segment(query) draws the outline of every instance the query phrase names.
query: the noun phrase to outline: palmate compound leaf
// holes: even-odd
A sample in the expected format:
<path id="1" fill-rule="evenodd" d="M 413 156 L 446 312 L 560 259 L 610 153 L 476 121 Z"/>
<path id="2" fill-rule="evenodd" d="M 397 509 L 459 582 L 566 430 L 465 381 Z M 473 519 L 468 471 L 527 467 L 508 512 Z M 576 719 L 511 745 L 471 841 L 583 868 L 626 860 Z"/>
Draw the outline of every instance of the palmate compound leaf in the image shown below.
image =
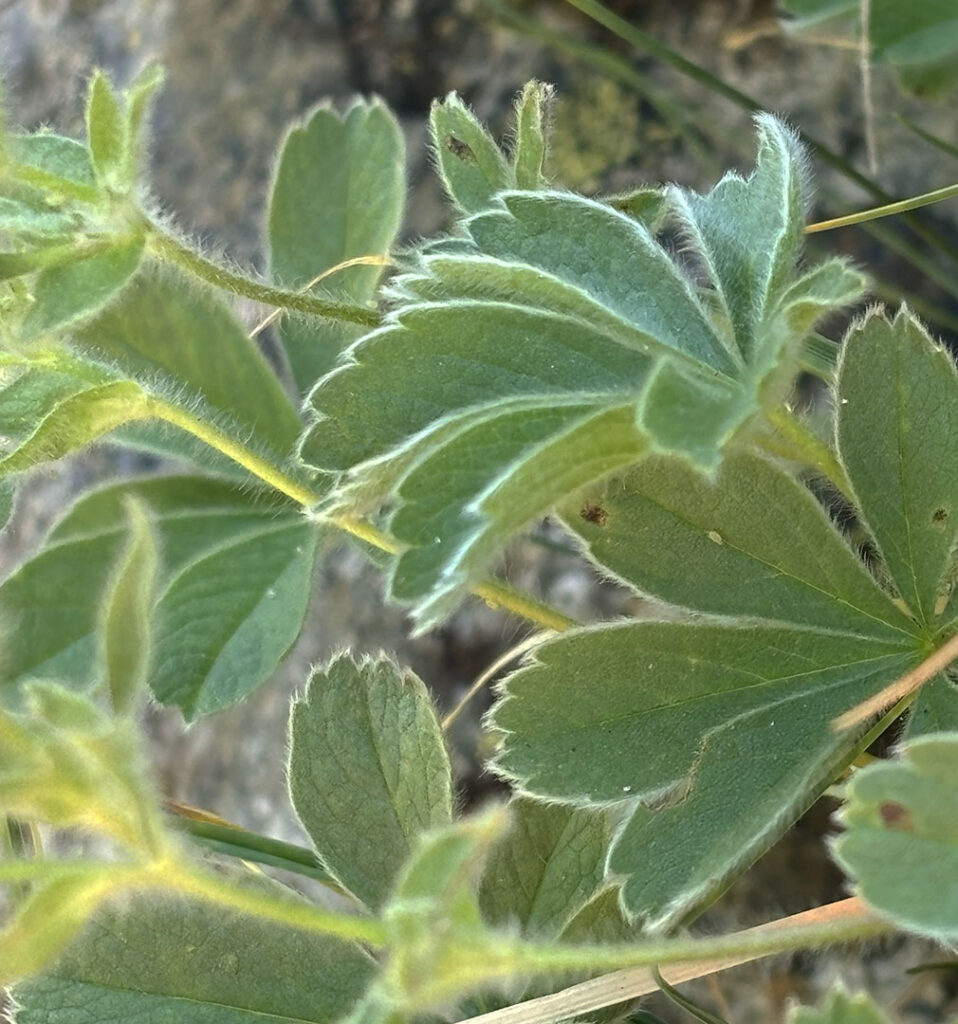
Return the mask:
<path id="1" fill-rule="evenodd" d="M 385 657 L 358 663 L 341 654 L 325 669 L 312 672 L 305 696 L 292 705 L 289 780 L 292 802 L 323 863 L 342 884 L 369 907 L 379 909 L 391 894 L 397 877 L 423 831 L 450 823 L 452 815 L 451 771 L 440 728 L 428 692 L 420 680 Z"/>
<path id="2" fill-rule="evenodd" d="M 833 733 L 830 719 L 906 671 L 917 657 L 913 624 L 877 586 L 828 521 L 810 493 L 781 469 L 757 456 L 737 452 L 726 459 L 713 484 L 674 460 L 649 459 L 621 479 L 600 486 L 566 512 L 566 521 L 587 541 L 589 556 L 626 583 L 672 604 L 723 617 L 720 621 L 619 623 L 568 634 L 537 649 L 533 664 L 511 677 L 492 723 L 506 734 L 498 768 L 534 795 L 581 803 L 633 802 L 634 813 L 617 836 L 608 863 L 613 873 L 626 875 L 623 906 L 656 928 L 673 925 L 767 847 L 827 783 L 855 740 Z M 634 805 L 638 797 L 658 809 Z"/>
<path id="3" fill-rule="evenodd" d="M 958 940 L 958 732 L 921 737 L 904 745 L 897 760 L 877 763 L 855 773 L 847 787 L 846 803 L 840 814 L 845 830 L 833 846 L 838 860 L 855 880 L 857 891 L 864 901 L 901 927 L 950 944 Z"/>
<path id="4" fill-rule="evenodd" d="M 108 487 L 82 498 L 51 531 L 42 550 L 0 583 L 0 620 L 6 628 L 0 694 L 4 702 L 15 700 L 17 683 L 33 678 L 55 677 L 78 689 L 93 684 L 101 675 L 97 634 L 99 604 L 127 534 L 126 499 L 135 498 L 148 509 L 161 555 L 150 683 L 159 700 L 176 704 L 190 717 L 226 706 L 265 681 L 295 638 L 307 609 L 316 533 L 290 502 L 246 489 L 226 480 L 183 476 L 131 481 Z"/>
<path id="5" fill-rule="evenodd" d="M 607 867 L 626 877 L 623 906 L 655 927 L 674 925 L 768 846 L 822 790 L 851 755 L 859 735 L 834 732 L 831 719 L 905 673 L 955 628 L 924 625 L 880 589 L 806 490 L 781 469 L 752 454 L 730 454 L 712 484 L 673 460 L 647 460 L 621 479 L 596 488 L 564 512 L 566 523 L 583 537 L 596 563 L 642 593 L 715 618 L 688 621 L 620 623 L 570 633 L 537 649 L 532 664 L 511 677 L 492 721 L 505 734 L 498 768 L 531 794 L 578 804 L 634 801 L 634 813 L 615 840 Z M 881 548 L 901 552 L 903 578 L 943 581 L 951 554 L 929 525 L 950 488 L 935 460 L 952 458 L 947 404 L 956 400 L 955 372 L 906 315 L 891 325 L 875 315 L 851 332 L 838 389 L 840 448 L 863 519 L 882 537 Z M 886 493 L 873 489 L 869 451 L 898 451 L 909 473 Z M 890 403 L 874 373 L 914 383 L 900 403 Z M 884 364 L 888 348 L 900 353 L 909 373 L 896 375 Z M 919 509 L 922 529 L 910 528 L 912 507 Z M 886 408 L 862 416 L 870 400 Z M 857 404 L 860 412 L 842 423 L 840 419 Z"/>
<path id="6" fill-rule="evenodd" d="M 157 1024 L 274 1024 L 278 1019 L 291 1024 L 331 1024 L 343 1016 L 363 992 L 375 969 L 371 957 L 353 945 L 157 891 L 139 894 L 99 913 L 57 963 L 43 975 L 22 983 L 13 989 L 18 1024 L 126 1024 L 132 1020 Z"/>
<path id="7" fill-rule="evenodd" d="M 442 618 L 516 531 L 591 482 L 657 451 L 680 455 L 706 472 L 715 472 L 729 439 L 767 402 L 777 402 L 796 371 L 797 345 L 821 314 L 857 296 L 863 279 L 835 260 L 796 280 L 803 210 L 801 157 L 789 132 L 773 118 L 762 118 L 758 167 L 747 181 L 731 175 L 704 198 L 669 189 L 666 199 L 702 260 L 714 295 L 704 302 L 684 265 L 673 259 L 642 224 L 608 206 L 564 192 L 508 192 L 464 222 L 466 241 L 422 256 L 420 269 L 393 282 L 397 304 L 384 327 L 360 340 L 310 397 L 318 418 L 300 447 L 304 460 L 319 468 L 345 474 L 335 501 L 344 505 L 376 504 L 392 492 L 400 502 L 390 527 L 405 547 L 390 584 L 393 596 L 414 603 L 421 628 Z"/>
<path id="8" fill-rule="evenodd" d="M 282 146 L 270 197 L 268 224 L 271 274 L 288 288 L 302 288 L 326 271 L 350 259 L 366 256 L 388 257 L 401 223 L 405 194 L 404 139 L 396 119 L 380 101 L 354 103 L 342 116 L 324 106 L 314 112 L 304 126 L 292 129 Z M 306 318 L 286 318 L 279 331 L 297 387 L 305 394 L 332 365 L 339 352 L 363 332 L 354 326 Z M 372 300 L 383 272 L 381 266 L 354 266 L 335 272 L 315 287 L 319 293 L 361 305 Z"/>

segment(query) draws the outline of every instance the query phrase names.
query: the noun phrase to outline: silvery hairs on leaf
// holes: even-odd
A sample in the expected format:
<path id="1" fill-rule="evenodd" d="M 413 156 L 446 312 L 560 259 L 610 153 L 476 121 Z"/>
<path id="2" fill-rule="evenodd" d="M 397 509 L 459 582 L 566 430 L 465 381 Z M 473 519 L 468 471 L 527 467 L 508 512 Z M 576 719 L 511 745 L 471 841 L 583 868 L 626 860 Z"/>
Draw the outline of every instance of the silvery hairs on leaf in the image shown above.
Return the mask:
<path id="1" fill-rule="evenodd" d="M 797 345 L 822 315 L 860 295 L 863 277 L 835 259 L 798 273 L 807 189 L 803 155 L 791 131 L 771 116 L 760 115 L 758 165 L 747 179 L 731 173 L 705 196 L 671 186 L 662 193 L 673 220 L 684 232 L 698 265 L 694 278 L 687 258 L 675 260 L 642 222 L 598 201 L 561 191 L 505 191 L 460 225 L 465 234 L 451 245 L 421 252 L 417 268 L 393 281 L 394 305 L 384 326 L 359 340 L 310 396 L 316 420 L 302 440 L 301 455 L 312 466 L 343 475 L 333 502 L 355 508 L 394 499 L 392 531 L 405 548 L 390 579 L 391 596 L 413 604 L 419 627 L 426 628 L 444 617 L 517 531 L 587 485 L 655 452 L 678 456 L 713 475 L 732 437 L 764 407 L 782 401 L 797 371 Z"/>

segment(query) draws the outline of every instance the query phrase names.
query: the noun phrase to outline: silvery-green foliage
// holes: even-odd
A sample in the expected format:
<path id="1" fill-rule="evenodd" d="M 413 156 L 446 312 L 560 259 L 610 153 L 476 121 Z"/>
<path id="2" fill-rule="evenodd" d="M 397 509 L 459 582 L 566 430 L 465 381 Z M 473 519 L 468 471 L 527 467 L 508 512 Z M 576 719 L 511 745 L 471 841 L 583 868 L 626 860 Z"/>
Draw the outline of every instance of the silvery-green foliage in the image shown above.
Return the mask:
<path id="1" fill-rule="evenodd" d="M 748 178 L 730 174 L 705 196 L 671 187 L 662 198 L 686 244 L 682 256 L 672 253 L 645 224 L 608 204 L 561 191 L 504 190 L 470 206 L 463 239 L 450 251 L 423 251 L 417 268 L 390 283 L 394 304 L 385 325 L 349 348 L 340 367 L 319 383 L 310 400 L 317 419 L 301 443 L 302 458 L 318 468 L 344 474 L 335 504 L 395 502 L 390 527 L 405 549 L 389 579 L 392 596 L 413 603 L 420 627 L 437 623 L 516 531 L 591 482 L 654 453 L 676 456 L 713 475 L 745 426 L 785 396 L 797 372 L 800 343 L 821 316 L 859 296 L 864 279 L 839 260 L 830 260 L 802 273 L 799 266 L 807 190 L 803 155 L 789 130 L 773 117 L 761 117 L 757 166 Z"/>

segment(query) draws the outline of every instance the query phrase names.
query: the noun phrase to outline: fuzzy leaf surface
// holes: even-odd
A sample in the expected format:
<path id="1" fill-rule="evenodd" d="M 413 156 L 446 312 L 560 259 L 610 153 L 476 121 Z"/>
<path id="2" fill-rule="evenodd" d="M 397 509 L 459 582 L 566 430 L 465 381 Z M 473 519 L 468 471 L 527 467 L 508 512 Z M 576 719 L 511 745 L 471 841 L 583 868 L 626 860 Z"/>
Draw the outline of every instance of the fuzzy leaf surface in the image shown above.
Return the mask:
<path id="1" fill-rule="evenodd" d="M 123 106 L 108 77 L 102 70 L 96 70 L 91 80 L 86 111 L 86 124 L 92 163 L 98 180 L 109 187 L 117 187 L 126 183 L 121 180 L 128 161 L 129 138 Z"/>
<path id="2" fill-rule="evenodd" d="M 430 133 L 441 179 L 448 195 L 460 210 L 467 214 L 478 212 L 490 205 L 496 193 L 516 185 L 515 173 L 492 137 L 472 112 L 455 93 L 450 93 L 443 101 L 434 101 L 430 114 Z"/>
<path id="3" fill-rule="evenodd" d="M 118 364 L 126 372 L 145 380 L 161 376 L 175 392 L 187 388 L 217 413 L 224 414 L 245 433 L 285 456 L 291 451 L 301 426 L 298 415 L 265 358 L 226 305 L 212 290 L 198 287 L 176 271 L 160 273 L 141 272 L 119 300 L 80 332 L 79 344 L 90 353 Z"/>
<path id="4" fill-rule="evenodd" d="M 300 633 L 310 597 L 317 533 L 313 526 L 294 513 L 285 516 L 265 515 L 254 528 L 231 537 L 204 551 L 172 578 L 157 602 L 155 656 L 149 684 L 160 703 L 178 706 L 188 721 L 235 704 L 269 679 Z"/>
<path id="5" fill-rule="evenodd" d="M 900 640 L 872 640 L 802 627 L 641 622 L 602 626 L 567 634 L 538 648 L 532 664 L 510 677 L 493 725 L 506 734 L 497 767 L 530 794 L 582 804 L 644 800 L 659 805 L 655 812 L 639 806 L 616 839 L 608 863 L 613 872 L 628 875 L 622 897 L 626 912 L 645 915 L 653 928 L 673 924 L 739 868 L 754 859 L 825 784 L 850 742 L 829 727 L 835 716 L 901 675 L 916 658 Z"/>
<path id="6" fill-rule="evenodd" d="M 342 116 L 327 108 L 319 108 L 302 127 L 293 128 L 283 144 L 270 198 L 268 225 L 271 275 L 289 288 L 299 288 L 346 260 L 369 255 L 388 256 L 401 223 L 405 197 L 405 144 L 397 120 L 380 101 L 356 103 Z M 362 333 L 358 327 L 297 318 L 285 318 L 280 333 L 299 390 L 305 394 L 332 365 L 340 350 Z M 383 272 L 380 266 L 357 266 L 338 271 L 315 287 L 318 293 L 361 305 L 372 300 Z"/>
<path id="7" fill-rule="evenodd" d="M 371 959 L 355 946 L 235 913 L 213 905 L 191 902 L 159 892 L 133 897 L 123 905 L 100 913 L 58 963 L 41 977 L 20 984 L 14 991 L 18 1024 L 121 1024 L 136 1020 L 162 1024 L 266 1024 L 280 1019 L 297 1024 L 331 1024 L 345 1014 L 362 993 L 374 969 Z"/>
<path id="8" fill-rule="evenodd" d="M 160 588 L 205 552 L 244 536 L 256 536 L 265 526 L 300 525 L 299 511 L 289 503 L 246 491 L 227 481 L 185 476 L 126 482 L 104 488 L 81 499 L 50 532 L 41 551 L 12 572 L 0 586 L 0 618 L 6 629 L 2 673 L 4 701 L 13 699 L 16 683 L 29 678 L 55 677 L 76 688 L 99 680 L 98 610 L 112 566 L 116 564 L 129 529 L 125 501 L 132 496 L 147 506 L 162 556 L 157 576 Z M 58 628 L 50 629 L 51 618 Z"/>
<path id="9" fill-rule="evenodd" d="M 511 802 L 509 829 L 492 848 L 486 861 L 479 892 L 480 905 L 486 922 L 497 927 L 518 928 L 524 936 L 544 938 L 559 936 L 593 898 L 604 883 L 606 858 L 614 833 L 615 817 L 608 812 L 548 804 L 520 797 Z"/>
<path id="10" fill-rule="evenodd" d="M 54 461 L 83 448 L 124 424 L 150 416 L 148 396 L 137 383 L 125 379 L 89 386 L 68 395 L 52 407 L 36 425 L 34 430 L 0 460 L 0 474 L 4 475 L 22 472 L 44 462 Z"/>
<path id="11" fill-rule="evenodd" d="M 449 760 L 430 696 L 419 678 L 385 658 L 357 663 L 343 654 L 323 670 L 313 670 L 305 696 L 294 703 L 291 720 L 290 789 L 295 809 L 323 863 L 344 886 L 371 908 L 379 909 L 391 894 L 395 880 L 422 832 L 451 822 L 452 790 Z"/>
<path id="12" fill-rule="evenodd" d="M 903 747 L 897 760 L 876 763 L 855 773 L 847 787 L 847 801 L 841 815 L 846 831 L 835 841 L 836 858 L 855 880 L 857 889 L 864 901 L 904 929 L 925 935 L 944 943 L 953 943 L 958 937 L 958 733 L 952 732 L 918 738 Z"/>
<path id="13" fill-rule="evenodd" d="M 801 339 L 821 314 L 859 294 L 863 279 L 835 261 L 796 280 L 795 268 L 802 231 L 803 181 L 793 137 L 774 119 L 762 119 L 758 167 L 747 181 L 731 175 L 704 198 L 674 191 L 668 201 L 683 217 L 715 290 L 716 302 L 704 301 L 684 265 L 674 260 L 642 223 L 602 203 L 561 192 L 507 191 L 475 205 L 478 212 L 463 223 L 467 238 L 421 253 L 419 267 L 390 283 L 397 302 L 384 327 L 360 340 L 310 397 L 318 419 L 304 438 L 300 454 L 315 467 L 344 474 L 338 497 L 343 504 L 374 505 L 391 493 L 400 503 L 391 527 L 407 547 L 393 579 L 393 595 L 413 603 L 421 627 L 436 623 L 517 531 L 581 488 L 654 450 L 679 456 L 714 472 L 731 437 L 797 369 Z M 723 263 L 717 256 L 721 232 L 729 233 L 730 257 Z M 582 452 L 591 445 L 616 457 L 589 461 Z M 528 484 L 554 480 L 536 503 Z M 757 250 L 768 254 L 753 267 L 747 258 Z"/>
<path id="14" fill-rule="evenodd" d="M 729 454 L 713 482 L 671 459 L 649 459 L 622 476 L 594 488 L 562 513 L 565 524 L 585 541 L 587 554 L 599 567 L 640 592 L 686 609 L 717 615 L 746 616 L 839 631 L 891 641 L 912 634 L 914 626 L 879 587 L 830 522 L 813 495 L 792 476 L 763 457 L 741 450 Z M 676 565 L 688 566 L 688 571 L 676 572 Z"/>
<path id="15" fill-rule="evenodd" d="M 839 374 L 838 437 L 840 455 L 853 482 L 858 504 L 883 556 L 884 563 L 903 601 L 923 626 L 931 626 L 940 612 L 936 607 L 958 531 L 958 374 L 949 353 L 934 342 L 914 319 L 903 312 L 892 322 L 876 314 L 860 325 L 846 338 Z"/>
<path id="16" fill-rule="evenodd" d="M 116 714 L 124 714 L 136 709 L 147 682 L 152 644 L 152 615 L 158 556 L 146 508 L 130 499 L 127 508 L 129 520 L 129 539 L 118 560 L 103 600 L 101 629 L 106 688 Z"/>
<path id="17" fill-rule="evenodd" d="M 110 302 L 131 279 L 139 266 L 144 246 L 143 238 L 135 237 L 127 240 L 121 239 L 88 255 L 83 255 L 67 263 L 42 270 L 32 288 L 33 305 L 20 326 L 19 333 L 23 339 L 31 339 L 63 330 L 93 316 Z"/>
<path id="18" fill-rule="evenodd" d="M 48 682 L 34 682 L 25 687 L 25 712 L 0 709 L 0 809 L 6 814 L 59 827 L 80 827 L 100 832 L 134 851 L 154 853 L 159 841 L 159 811 L 144 772 L 132 720 L 106 713 L 86 696 Z"/>

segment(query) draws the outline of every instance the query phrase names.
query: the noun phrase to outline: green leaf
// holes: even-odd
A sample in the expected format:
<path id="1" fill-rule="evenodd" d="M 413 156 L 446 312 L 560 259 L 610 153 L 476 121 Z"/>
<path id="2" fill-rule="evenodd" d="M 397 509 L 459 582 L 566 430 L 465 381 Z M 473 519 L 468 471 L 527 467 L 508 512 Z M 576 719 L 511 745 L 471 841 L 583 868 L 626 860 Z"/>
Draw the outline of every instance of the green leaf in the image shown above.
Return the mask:
<path id="1" fill-rule="evenodd" d="M 876 541 L 891 579 L 908 608 L 922 626 L 930 627 L 940 611 L 936 608 L 958 531 L 958 375 L 949 353 L 932 341 L 910 313 L 902 312 L 891 322 L 874 313 L 850 332 L 843 349 L 838 384 L 838 448 L 866 523 Z"/>
<path id="2" fill-rule="evenodd" d="M 544 168 L 548 150 L 549 108 L 554 95 L 552 86 L 532 80 L 525 85 L 516 103 L 516 133 L 513 157 L 513 164 L 516 186 L 521 189 L 539 189 L 545 185 Z"/>
<path id="3" fill-rule="evenodd" d="M 42 970 L 77 935 L 98 903 L 120 886 L 109 877 L 117 874 L 106 864 L 98 871 L 92 872 L 87 868 L 65 873 L 60 871 L 53 879 L 36 883 L 26 900 L 18 907 L 12 921 L 0 931 L 0 987 Z"/>
<path id="4" fill-rule="evenodd" d="M 90 83 L 86 113 L 86 123 L 92 164 L 99 182 L 112 189 L 124 190 L 131 184 L 124 179 L 128 160 L 129 139 L 123 107 L 107 75 L 99 68 L 94 73 Z"/>
<path id="5" fill-rule="evenodd" d="M 475 213 L 489 206 L 495 193 L 516 186 L 515 175 L 497 144 L 463 101 L 453 91 L 443 101 L 434 101 L 430 114 L 430 133 L 441 179 L 449 197 L 465 213 Z"/>
<path id="6" fill-rule="evenodd" d="M 164 68 L 157 64 L 149 64 L 142 69 L 128 88 L 124 90 L 124 98 L 126 106 L 126 136 L 128 140 L 128 154 L 125 172 L 129 181 L 134 184 L 136 175 L 140 170 L 141 151 L 143 147 L 144 124 L 156 92 L 162 86 L 165 76 Z"/>
<path id="7" fill-rule="evenodd" d="M 102 608 L 103 661 L 106 671 L 106 685 L 115 713 L 124 714 L 135 709 L 147 682 L 152 638 L 151 629 L 155 579 L 157 570 L 157 552 L 148 516 L 143 506 L 131 498 L 127 504 L 130 525 L 128 542 L 118 561 L 107 587 Z"/>
<path id="8" fill-rule="evenodd" d="M 628 408 L 597 412 L 591 406 L 559 406 L 524 410 L 465 427 L 453 440 L 430 456 L 423 458 L 404 479 L 398 491 L 403 506 L 390 520 L 391 533 L 408 548 L 394 563 L 389 581 L 389 595 L 399 600 L 413 600 L 428 592 L 431 597 L 420 601 L 417 611 L 420 630 L 437 623 L 453 609 L 463 587 L 479 579 L 490 562 L 516 531 L 549 512 L 555 503 L 594 479 L 635 461 L 644 451 L 644 441 L 635 429 L 632 413 Z"/>
<path id="9" fill-rule="evenodd" d="M 103 712 L 87 697 L 51 683 L 34 682 L 24 687 L 26 710 L 24 714 L 0 709 L 0 810 L 6 814 L 59 827 L 82 827 L 100 832 L 133 850 L 154 856 L 163 844 L 159 810 L 142 768 L 134 725 L 129 718 L 116 718 Z"/>
<path id="10" fill-rule="evenodd" d="M 747 180 L 729 176 L 704 198 L 670 189 L 667 201 L 682 214 L 694 247 L 710 273 L 715 295 L 705 295 L 644 224 L 602 203 L 565 193 L 508 191 L 463 223 L 472 251 L 460 245 L 421 252 L 419 266 L 390 283 L 397 305 L 383 328 L 361 339 L 310 397 L 318 419 L 302 441 L 301 455 L 315 467 L 345 474 L 330 504 L 360 508 L 399 498 L 392 529 L 407 546 L 393 580 L 393 596 L 413 603 L 420 627 L 434 624 L 482 572 L 516 531 L 590 483 L 654 451 L 683 456 L 701 470 L 716 471 L 734 435 L 766 405 L 781 402 L 801 362 L 803 337 L 822 313 L 858 295 L 863 279 L 840 262 L 829 262 L 796 280 L 804 198 L 799 154 L 789 133 L 772 119 L 761 119 L 759 165 Z M 718 257 L 721 232 L 728 232 L 730 255 Z M 590 462 L 590 445 L 602 454 Z"/>
<path id="11" fill-rule="evenodd" d="M 79 228 L 79 220 L 74 214 L 51 207 L 36 205 L 20 200 L 0 197 L 0 232 L 7 236 L 46 240 L 70 235 Z M 0 265 L 6 275 L 7 255 Z"/>
<path id="12" fill-rule="evenodd" d="M 4 450 L 15 446 L 26 438 L 65 400 L 78 394 L 92 383 L 57 365 L 56 356 L 51 362 L 7 367 L 2 370 L 3 387 L 0 391 L 0 435 L 4 440 Z"/>
<path id="13" fill-rule="evenodd" d="M 604 885 L 606 855 L 613 838 L 615 819 L 608 811 L 588 810 L 542 803 L 519 796 L 510 803 L 510 826 L 488 855 L 479 890 L 480 907 L 487 922 L 497 927 L 518 928 L 523 936 L 542 939 L 560 936 Z"/>
<path id="14" fill-rule="evenodd" d="M 66 397 L 52 408 L 36 425 L 32 433 L 0 460 L 0 474 L 18 473 L 42 463 L 56 460 L 78 450 L 124 424 L 151 416 L 149 398 L 134 381 L 113 381 L 105 384 L 91 386 Z"/>
<path id="15" fill-rule="evenodd" d="M 41 272 L 33 288 L 34 303 L 19 329 L 20 336 L 26 340 L 60 331 L 91 317 L 115 297 L 133 276 L 140 262 L 144 245 L 142 236 L 118 240 L 113 244 L 59 266 L 49 268 Z"/>
<path id="16" fill-rule="evenodd" d="M 587 554 L 606 572 L 640 592 L 678 606 L 715 615 L 747 616 L 861 635 L 892 642 L 913 632 L 913 624 L 879 588 L 865 568 L 830 524 L 825 513 L 810 492 L 785 471 L 759 455 L 739 450 L 728 455 L 713 483 L 674 459 L 648 459 L 625 475 L 591 489 L 562 513 L 565 524 L 585 540 Z M 677 573 L 676 565 L 689 567 Z"/>
<path id="17" fill-rule="evenodd" d="M 832 989 L 821 1008 L 817 1010 L 806 1006 L 794 1007 L 788 1018 L 788 1024 L 889 1024 L 889 1019 L 866 993 L 849 994 L 839 985 Z"/>
<path id="18" fill-rule="evenodd" d="M 73 139 L 42 130 L 33 134 L 14 135 L 9 138 L 11 156 L 20 164 L 14 169 L 18 177 L 25 177 L 29 182 L 54 191 L 60 189 L 71 197 L 95 201 L 100 197 L 88 147 Z"/>
<path id="19" fill-rule="evenodd" d="M 411 1012 L 435 1009 L 454 998 L 512 973 L 510 943 L 500 934 L 490 932 L 483 926 L 475 888 L 490 848 L 502 834 L 507 820 L 501 810 L 496 809 L 423 834 L 399 879 L 392 899 L 382 913 L 391 934 L 391 954 L 381 985 L 393 1006 Z"/>
<path id="20" fill-rule="evenodd" d="M 911 709 L 904 734 L 905 739 L 913 739 L 930 734 L 949 731 L 958 732 L 958 687 L 953 680 L 945 674 L 941 674 L 921 688 L 917 699 Z"/>
<path id="21" fill-rule="evenodd" d="M 846 829 L 834 845 L 835 856 L 855 880 L 858 893 L 865 902 L 900 927 L 951 944 L 958 938 L 958 732 L 922 737 L 903 745 L 897 761 L 876 763 L 855 773 L 849 783 L 841 819 Z"/>
<path id="22" fill-rule="evenodd" d="M 627 802 L 635 809 L 629 822 L 618 834 L 609 859 L 610 871 L 628 876 L 622 894 L 624 910 L 645 917 L 650 928 L 671 927 L 758 856 L 822 790 L 853 749 L 853 742 L 831 730 L 831 719 L 900 676 L 918 657 L 902 643 L 786 626 L 641 622 L 613 624 L 569 633 L 538 648 L 532 664 L 510 677 L 492 723 L 506 735 L 496 767 L 530 794 L 577 804 Z M 636 805 L 637 800 L 659 806 L 655 811 Z M 599 701 L 589 679 L 601 688 Z"/>
<path id="23" fill-rule="evenodd" d="M 424 830 L 450 823 L 452 803 L 450 765 L 431 700 L 421 680 L 384 657 L 358 664 L 342 654 L 324 669 L 312 672 L 305 696 L 293 704 L 289 769 L 290 790 L 294 807 L 324 865 L 350 891 L 370 907 L 379 909 L 391 893 L 397 876 Z"/>
<path id="24" fill-rule="evenodd" d="M 269 679 L 300 633 L 311 594 L 317 530 L 300 516 L 289 513 L 283 517 L 266 516 L 251 530 L 220 540 L 173 576 L 157 603 L 154 662 L 149 685 L 160 703 L 178 706 L 188 721 L 233 705 Z"/>
<path id="25" fill-rule="evenodd" d="M 898 0 L 872 0 L 869 13 L 870 55 L 873 60 L 896 66 L 904 88 L 920 93 L 937 93 L 954 84 L 956 78 L 954 56 L 958 49 L 958 15 L 951 0 L 928 0 L 915 11 L 910 10 Z M 843 33 L 857 43 L 860 33 L 859 0 L 783 0 L 782 8 L 796 17 L 785 24 L 799 32 L 808 31 L 820 36 L 823 31 L 836 34 Z"/>
<path id="26" fill-rule="evenodd" d="M 324 272 L 356 256 L 388 255 L 401 224 L 405 194 L 405 160 L 403 135 L 395 118 L 381 102 L 357 102 L 342 117 L 326 107 L 316 110 L 303 127 L 294 128 L 283 142 L 270 197 L 269 236 L 271 275 L 289 288 L 303 288 Z M 362 329 L 302 318 L 287 318 L 282 325 L 281 336 L 299 390 L 305 394 L 332 365 L 341 348 L 358 337 Z M 361 305 L 373 299 L 383 271 L 380 266 L 357 266 L 337 271 L 316 287 L 318 293 Z"/>
<path id="27" fill-rule="evenodd" d="M 195 285 L 179 272 L 141 272 L 119 300 L 79 333 L 80 344 L 95 355 L 108 357 L 133 376 L 146 377 L 162 374 L 178 389 L 189 388 L 217 412 L 224 413 L 247 435 L 252 430 L 254 439 L 283 455 L 290 453 L 300 428 L 299 418 L 272 369 L 223 301 L 213 291 Z"/>
<path id="28" fill-rule="evenodd" d="M 241 536 L 255 537 L 265 528 L 300 524 L 299 511 L 286 501 L 254 492 L 225 480 L 175 476 L 114 484 L 81 499 L 51 531 L 41 551 L 10 574 L 0 587 L 0 618 L 7 630 L 0 673 L 3 702 L 13 700 L 17 683 L 28 678 L 55 677 L 76 688 L 102 680 L 98 635 L 100 602 L 128 535 L 127 498 L 140 500 L 149 508 L 161 557 L 157 586 L 164 587 L 170 578 L 213 547 L 232 544 Z"/>
<path id="29" fill-rule="evenodd" d="M 807 187 L 804 160 L 797 138 L 769 114 L 757 117 L 759 148 L 756 170 L 748 180 L 730 173 L 705 196 L 674 187 L 670 198 L 696 251 L 702 256 L 732 330 L 738 350 L 747 364 L 760 366 L 777 363 L 777 352 L 769 359 L 761 350 L 763 345 L 781 343 L 774 333 L 767 330 L 767 323 L 786 282 L 792 277 L 802 244 Z"/>
<path id="30" fill-rule="evenodd" d="M 164 1024 L 272 1024 L 279 1019 L 296 1024 L 333 1024 L 362 996 L 374 964 L 358 947 L 246 916 L 213 905 L 191 902 L 158 891 L 133 897 L 120 905 L 100 913 L 53 969 L 14 988 L 18 1024 L 120 1024 L 135 1020 Z"/>

